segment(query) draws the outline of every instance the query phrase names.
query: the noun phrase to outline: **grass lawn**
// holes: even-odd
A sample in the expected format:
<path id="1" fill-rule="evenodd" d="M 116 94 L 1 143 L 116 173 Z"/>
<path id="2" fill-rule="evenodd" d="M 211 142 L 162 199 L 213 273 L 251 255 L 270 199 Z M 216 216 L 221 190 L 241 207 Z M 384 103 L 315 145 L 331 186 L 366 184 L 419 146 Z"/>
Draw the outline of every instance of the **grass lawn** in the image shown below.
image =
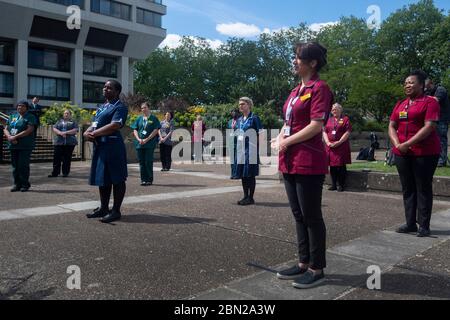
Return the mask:
<path id="1" fill-rule="evenodd" d="M 391 166 L 385 166 L 384 161 L 377 161 L 373 162 L 358 162 L 348 166 L 348 169 L 357 171 L 361 171 L 365 169 L 367 169 L 376 172 L 397 173 L 397 170 L 395 166 L 389 167 Z M 436 176 L 450 177 L 450 167 L 446 167 L 442 168 L 437 168 L 435 175 Z"/>

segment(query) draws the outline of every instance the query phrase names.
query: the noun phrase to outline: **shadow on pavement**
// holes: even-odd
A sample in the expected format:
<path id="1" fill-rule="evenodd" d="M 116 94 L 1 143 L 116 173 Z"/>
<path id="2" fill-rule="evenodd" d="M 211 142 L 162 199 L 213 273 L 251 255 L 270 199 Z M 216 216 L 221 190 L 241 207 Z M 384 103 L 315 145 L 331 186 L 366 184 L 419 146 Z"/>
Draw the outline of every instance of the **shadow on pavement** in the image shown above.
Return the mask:
<path id="1" fill-rule="evenodd" d="M 41 300 L 54 294 L 56 288 L 49 288 L 44 290 L 40 290 L 33 292 L 21 292 L 26 283 L 35 275 L 34 274 L 21 278 L 0 278 L 0 281 L 14 281 L 19 282 L 10 288 L 5 292 L 0 291 L 0 300 L 20 299 L 21 300 Z"/>
<path id="2" fill-rule="evenodd" d="M 180 224 L 198 224 L 203 223 L 214 222 L 217 220 L 201 218 L 191 217 L 188 218 L 175 216 L 165 216 L 142 214 L 137 214 L 133 215 L 123 215 L 120 221 L 124 223 L 157 224 L 182 225 Z"/>

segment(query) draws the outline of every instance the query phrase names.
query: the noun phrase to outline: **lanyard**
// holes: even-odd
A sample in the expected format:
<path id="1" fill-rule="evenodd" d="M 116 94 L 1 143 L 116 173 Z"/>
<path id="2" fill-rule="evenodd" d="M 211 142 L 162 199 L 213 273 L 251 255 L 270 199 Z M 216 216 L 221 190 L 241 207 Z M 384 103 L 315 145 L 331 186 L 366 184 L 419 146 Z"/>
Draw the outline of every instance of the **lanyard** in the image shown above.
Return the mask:
<path id="1" fill-rule="evenodd" d="M 16 129 L 17 123 L 22 119 L 22 115 L 21 117 L 20 113 L 18 119 L 17 117 L 15 121 L 11 122 L 11 126 L 15 129 Z"/>
<path id="2" fill-rule="evenodd" d="M 97 110 L 96 115 L 97 118 L 99 116 L 112 105 L 114 107 L 120 102 L 120 98 L 119 101 L 118 99 L 114 105 L 110 104 L 112 103 L 107 103 L 105 104 Z"/>
<path id="3" fill-rule="evenodd" d="M 302 91 L 303 87 L 301 87 L 295 95 L 295 97 L 293 97 L 289 100 L 288 107 L 286 112 L 286 116 L 285 120 L 286 124 L 290 123 L 292 118 L 292 112 L 295 105 L 298 101 L 300 97 L 300 92 Z"/>
<path id="4" fill-rule="evenodd" d="M 241 121 L 239 125 L 240 131 L 244 131 L 244 128 L 248 122 L 253 116 L 253 115 L 254 114 L 250 113 L 248 118 L 243 122 Z M 241 118 L 244 119 L 244 117 Z"/>

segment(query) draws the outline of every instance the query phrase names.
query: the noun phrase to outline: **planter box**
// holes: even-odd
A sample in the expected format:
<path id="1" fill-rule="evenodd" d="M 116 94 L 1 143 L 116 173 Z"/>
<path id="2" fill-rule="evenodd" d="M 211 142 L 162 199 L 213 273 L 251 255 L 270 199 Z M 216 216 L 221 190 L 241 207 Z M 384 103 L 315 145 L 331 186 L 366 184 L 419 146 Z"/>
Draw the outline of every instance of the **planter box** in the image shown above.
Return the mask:
<path id="1" fill-rule="evenodd" d="M 346 183 L 348 189 L 363 191 L 374 190 L 396 192 L 402 192 L 400 180 L 398 174 L 388 173 L 371 172 L 353 171 L 348 171 Z M 450 197 L 450 177 L 434 177 L 433 186 L 433 192 L 435 196 Z M 329 175 L 327 175 L 325 183 L 331 186 L 331 179 Z"/>

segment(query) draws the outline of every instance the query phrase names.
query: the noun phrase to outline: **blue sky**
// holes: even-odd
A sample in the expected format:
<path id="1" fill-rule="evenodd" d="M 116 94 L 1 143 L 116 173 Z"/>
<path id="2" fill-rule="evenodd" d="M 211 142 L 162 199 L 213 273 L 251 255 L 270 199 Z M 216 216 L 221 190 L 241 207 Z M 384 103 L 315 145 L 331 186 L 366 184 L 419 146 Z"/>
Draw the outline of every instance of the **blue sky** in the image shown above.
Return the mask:
<path id="1" fill-rule="evenodd" d="M 380 8 L 382 20 L 405 5 L 418 2 L 414 0 L 292 0 L 162 0 L 167 7 L 167 14 L 163 19 L 163 26 L 167 31 L 168 37 L 165 43 L 174 45 L 181 36 L 193 36 L 202 37 L 210 40 L 212 44 L 219 44 L 226 41 L 231 36 L 237 36 L 254 39 L 263 31 L 269 32 L 286 27 L 297 26 L 300 22 L 304 22 L 317 28 L 318 24 L 329 23 L 338 21 L 340 17 L 353 15 L 362 18 L 367 19 L 372 15 L 366 12 L 371 5 L 375 5 Z M 444 9 L 447 13 L 450 9 L 450 0 L 434 0 L 435 4 L 438 8 Z"/>

